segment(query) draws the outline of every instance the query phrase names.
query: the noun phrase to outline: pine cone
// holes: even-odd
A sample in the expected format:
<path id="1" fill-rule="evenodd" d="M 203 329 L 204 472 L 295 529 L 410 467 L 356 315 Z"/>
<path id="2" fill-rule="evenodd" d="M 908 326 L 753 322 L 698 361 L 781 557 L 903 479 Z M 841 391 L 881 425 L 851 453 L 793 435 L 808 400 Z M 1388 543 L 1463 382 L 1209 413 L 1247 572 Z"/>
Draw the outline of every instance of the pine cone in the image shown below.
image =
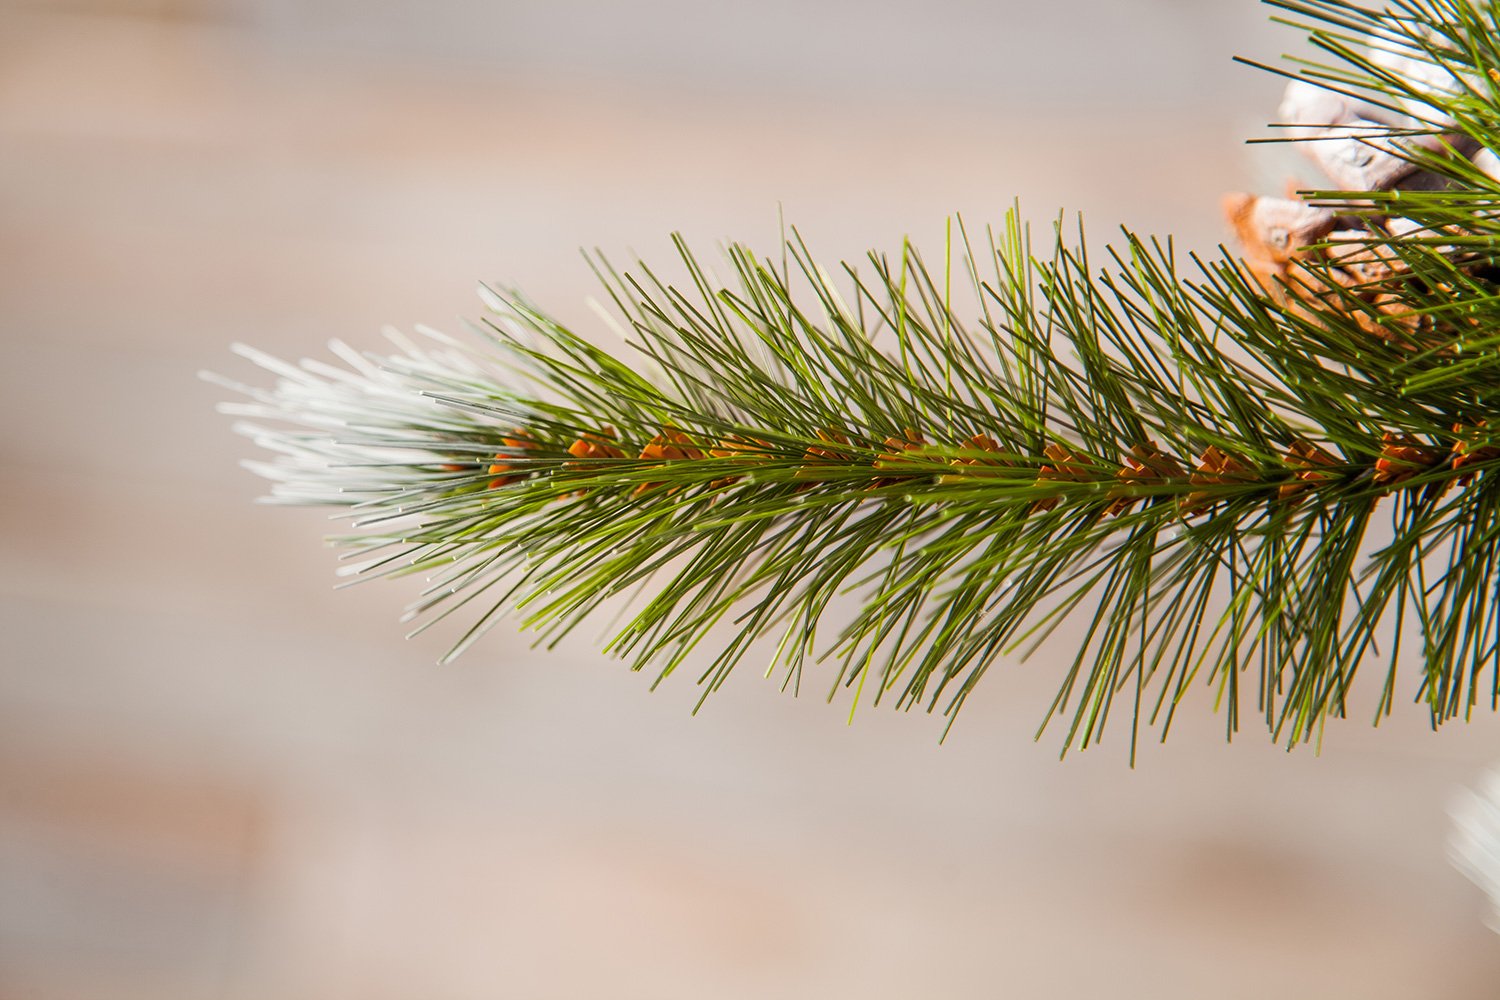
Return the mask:
<path id="1" fill-rule="evenodd" d="M 1434 335 L 1430 321 L 1408 306 L 1411 281 L 1398 256 L 1383 240 L 1440 236 L 1408 218 L 1381 215 L 1372 204 L 1349 203 L 1348 214 L 1308 202 L 1292 191 L 1286 199 L 1238 192 L 1224 196 L 1223 209 L 1241 247 L 1246 268 L 1268 292 L 1310 318 L 1333 310 L 1352 317 L 1372 337 L 1411 351 L 1445 347 Z M 1427 104 L 1413 98 L 1405 106 L 1421 120 L 1329 91 L 1301 79 L 1288 84 L 1280 109 L 1281 118 L 1302 149 L 1338 189 L 1350 191 L 1434 190 L 1452 182 L 1412 161 L 1413 154 L 1463 155 L 1485 175 L 1500 179 L 1500 157 L 1463 136 L 1438 132 L 1392 134 L 1449 124 Z M 1438 67 L 1398 53 L 1371 52 L 1371 60 L 1432 94 L 1451 89 L 1459 84 Z"/>

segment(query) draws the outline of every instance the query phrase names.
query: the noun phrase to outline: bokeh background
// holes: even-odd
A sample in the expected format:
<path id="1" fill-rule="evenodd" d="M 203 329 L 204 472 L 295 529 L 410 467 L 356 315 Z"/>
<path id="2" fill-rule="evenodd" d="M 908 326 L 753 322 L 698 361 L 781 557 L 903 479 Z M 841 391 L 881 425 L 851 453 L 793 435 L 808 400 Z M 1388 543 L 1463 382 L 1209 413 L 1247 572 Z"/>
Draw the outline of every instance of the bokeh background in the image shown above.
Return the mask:
<path id="1" fill-rule="evenodd" d="M 480 279 L 513 284 L 585 328 L 593 286 L 576 248 L 666 258 L 674 228 L 705 249 L 728 237 L 773 247 L 781 208 L 826 260 L 913 241 L 937 254 L 949 212 L 979 227 L 1019 198 L 1035 220 L 1081 209 L 1099 236 L 1123 222 L 1208 250 L 1225 237 L 1216 204 L 1226 189 L 1278 190 L 1288 166 L 1240 144 L 1274 114 L 1279 85 L 1229 57 L 1272 57 L 1297 43 L 1250 0 L 801 0 L 363 0 L 0 0 L 0 999 L 130 998 L 879 998 L 1000 996 L 1490 998 L 1500 982 L 1500 940 L 1481 926 L 1482 899 L 1445 861 L 1446 804 L 1500 749 L 1493 717 L 1433 734 L 1415 705 L 1372 731 L 1373 689 L 1321 751 L 1281 751 L 1252 729 L 1228 746 L 1204 696 L 1167 743 L 1127 769 L 1124 732 L 1059 764 L 1060 731 L 1032 742 L 1055 676 L 1046 656 L 993 671 L 945 747 L 938 718 L 873 711 L 856 718 L 744 671 L 696 718 L 690 669 L 658 691 L 582 642 L 545 656 L 503 627 L 454 667 L 433 666 L 449 635 L 401 641 L 399 583 L 334 593 L 322 514 L 251 506 L 259 490 L 199 368 L 249 375 L 225 350 L 236 339 L 297 357 L 336 337 L 374 348 L 382 324 L 459 329 Z"/>

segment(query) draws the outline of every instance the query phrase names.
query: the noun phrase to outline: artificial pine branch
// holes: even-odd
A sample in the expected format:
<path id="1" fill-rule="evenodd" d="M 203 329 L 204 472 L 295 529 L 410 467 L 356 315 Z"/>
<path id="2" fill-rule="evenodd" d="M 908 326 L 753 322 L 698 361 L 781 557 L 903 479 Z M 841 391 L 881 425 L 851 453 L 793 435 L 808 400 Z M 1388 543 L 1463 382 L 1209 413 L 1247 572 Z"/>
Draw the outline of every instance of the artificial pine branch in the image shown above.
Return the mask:
<path id="1" fill-rule="evenodd" d="M 351 577 L 421 574 L 429 584 L 408 615 L 420 631 L 454 614 L 465 623 L 454 656 L 509 612 L 550 644 L 619 595 L 640 594 L 607 649 L 665 678 L 723 621 L 730 639 L 694 665 L 707 697 L 763 637 L 774 642 L 770 665 L 795 687 L 824 659 L 817 683 L 862 699 L 955 714 L 997 657 L 1036 648 L 1065 619 L 1085 622 L 1049 716 L 1067 717 L 1066 747 L 1098 740 L 1119 697 L 1132 722 L 1166 729 L 1193 684 L 1213 686 L 1232 734 L 1245 699 L 1289 745 L 1316 737 L 1327 717 L 1344 715 L 1355 675 L 1387 623 L 1396 625 L 1376 715 L 1392 708 L 1404 637 L 1417 649 L 1419 695 L 1438 723 L 1500 700 L 1500 475 L 1500 263 L 1499 259 L 1500 56 L 1496 7 L 1451 0 L 1405 0 L 1381 12 L 1334 0 L 1286 0 L 1331 64 L 1305 64 L 1288 97 L 1294 135 L 1342 188 L 1277 201 L 1245 195 L 1225 202 L 1247 256 L 1179 260 L 1171 243 L 1126 235 L 1101 265 L 1057 234 L 1041 257 L 1015 213 L 976 241 L 960 222 L 939 272 L 908 246 L 829 275 L 794 232 L 778 260 L 729 247 L 733 282 L 719 283 L 678 240 L 687 283 L 674 286 L 641 264 L 628 276 L 596 261 L 635 352 L 622 358 L 596 346 L 514 293 L 486 292 L 493 311 L 473 343 L 426 330 L 382 356 L 333 347 L 347 368 L 241 352 L 280 377 L 271 389 L 234 385 L 250 402 L 225 407 L 276 461 L 251 466 L 273 481 L 273 501 L 347 506 Z M 852 616 L 829 608 L 846 591 L 862 601 Z M 1366 538 L 1377 521 L 1390 533 L 1372 552 Z"/>

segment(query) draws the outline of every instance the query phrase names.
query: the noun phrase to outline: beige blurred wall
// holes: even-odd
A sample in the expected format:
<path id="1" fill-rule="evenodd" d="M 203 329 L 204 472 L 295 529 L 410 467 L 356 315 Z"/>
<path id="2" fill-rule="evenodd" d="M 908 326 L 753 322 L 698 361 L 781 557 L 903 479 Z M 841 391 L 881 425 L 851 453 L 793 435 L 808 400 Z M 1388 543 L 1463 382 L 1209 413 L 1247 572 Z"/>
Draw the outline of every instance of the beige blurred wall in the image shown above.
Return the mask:
<path id="1" fill-rule="evenodd" d="M 853 727 L 816 696 L 794 700 L 746 670 L 695 719 L 690 669 L 657 692 L 581 640 L 549 656 L 501 630 L 454 667 L 433 667 L 447 636 L 403 642 L 395 616 L 411 591 L 380 584 L 334 594 L 322 514 L 252 507 L 258 488 L 199 368 L 249 375 L 225 351 L 237 339 L 297 357 L 333 337 L 374 348 L 382 323 L 461 329 L 480 279 L 513 283 L 585 328 L 592 285 L 576 247 L 663 258 L 674 228 L 704 247 L 731 236 L 772 247 L 781 209 L 828 259 L 914 242 L 937 249 L 948 212 L 990 222 L 1018 197 L 1035 220 L 1081 209 L 1098 235 L 1125 221 L 1205 250 L 1223 238 L 1216 202 L 1226 188 L 1279 186 L 1285 163 L 1252 159 L 1238 141 L 1273 114 L 1277 85 L 1228 61 L 1292 46 L 1243 2 L 935 3 L 337 3 L 101 2 L 0 4 L 0 484 L 0 1000 L 193 997 L 384 998 L 998 997 L 1494 997 L 1500 958 L 1476 892 L 1445 864 L 1446 802 L 1499 749 L 1492 717 L 1432 734 L 1414 705 L 1372 732 L 1361 714 L 1329 729 L 1323 754 L 1282 752 L 1252 729 L 1226 747 L 1205 691 L 1170 742 L 1127 770 L 1123 732 L 1059 765 L 1057 731 L 1031 741 L 1052 689 L 1047 657 L 995 670 L 944 747 L 938 719 L 862 711 Z"/>

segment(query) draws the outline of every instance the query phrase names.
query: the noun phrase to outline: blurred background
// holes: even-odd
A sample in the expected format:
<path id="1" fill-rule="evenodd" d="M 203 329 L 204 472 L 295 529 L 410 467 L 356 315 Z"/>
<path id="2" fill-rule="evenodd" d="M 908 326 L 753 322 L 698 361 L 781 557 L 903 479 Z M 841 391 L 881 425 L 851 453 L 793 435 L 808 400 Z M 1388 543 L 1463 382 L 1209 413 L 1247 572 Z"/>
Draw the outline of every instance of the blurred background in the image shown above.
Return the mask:
<path id="1" fill-rule="evenodd" d="M 322 513 L 252 507 L 259 490 L 199 368 L 251 377 L 225 348 L 238 339 L 290 357 L 317 353 L 329 337 L 375 348 L 382 324 L 459 329 L 481 279 L 512 284 L 586 329 L 593 286 L 577 247 L 666 259 L 674 228 L 704 249 L 730 237 L 773 248 L 780 207 L 826 261 L 913 241 L 939 254 L 949 212 L 978 229 L 1018 198 L 1036 221 L 1081 209 L 1098 237 L 1124 222 L 1206 251 L 1226 236 L 1217 211 L 1224 190 L 1279 190 L 1285 167 L 1240 145 L 1273 116 L 1280 86 L 1229 57 L 1272 58 L 1297 43 L 1250 0 L 927 1 L 495 0 L 0 0 L 0 812 L 0 998 L 614 998 L 1110 996 L 1119 998 L 1494 997 L 1500 940 L 1481 926 L 1482 899 L 1445 861 L 1446 804 L 1500 749 L 1493 717 L 1433 734 L 1415 705 L 1372 731 L 1373 687 L 1323 746 L 1287 755 L 1252 727 L 1229 746 L 1205 696 L 1129 771 L 1124 730 L 1059 764 L 1060 730 L 1032 742 L 1056 677 L 1046 656 L 993 671 L 944 747 L 939 718 L 869 710 L 852 725 L 815 695 L 793 700 L 748 669 L 694 718 L 690 669 L 657 691 L 582 641 L 545 656 L 503 627 L 453 667 L 433 666 L 451 634 L 404 642 L 395 616 L 412 592 L 392 583 L 335 593 Z"/>

